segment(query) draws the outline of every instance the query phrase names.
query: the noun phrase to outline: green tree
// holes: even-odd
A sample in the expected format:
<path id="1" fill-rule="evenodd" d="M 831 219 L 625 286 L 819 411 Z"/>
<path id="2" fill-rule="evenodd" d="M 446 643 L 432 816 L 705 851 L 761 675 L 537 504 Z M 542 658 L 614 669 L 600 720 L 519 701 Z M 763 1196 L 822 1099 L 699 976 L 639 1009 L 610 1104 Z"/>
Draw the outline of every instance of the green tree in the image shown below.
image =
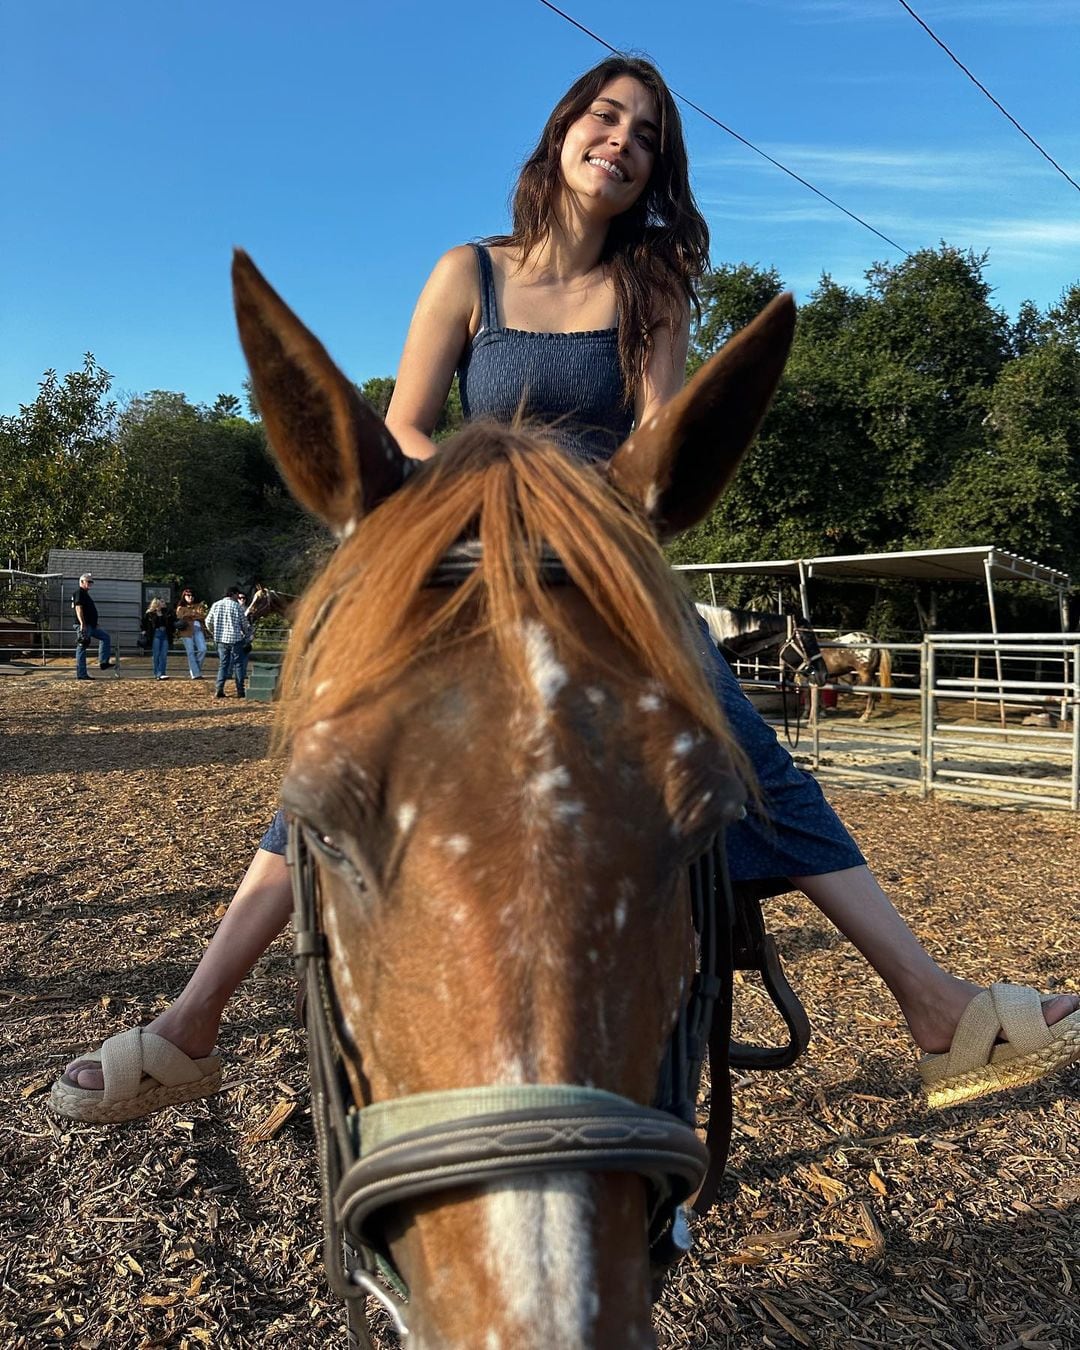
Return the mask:
<path id="1" fill-rule="evenodd" d="M 116 406 L 108 397 L 112 377 L 87 352 L 82 368 L 59 378 L 54 370 L 45 372 L 35 401 L 21 406 L 18 415 L 0 417 L 0 550 L 14 566 L 29 570 L 43 570 L 50 547 L 116 547 L 117 527 L 111 494 L 114 467 L 111 436 Z"/>

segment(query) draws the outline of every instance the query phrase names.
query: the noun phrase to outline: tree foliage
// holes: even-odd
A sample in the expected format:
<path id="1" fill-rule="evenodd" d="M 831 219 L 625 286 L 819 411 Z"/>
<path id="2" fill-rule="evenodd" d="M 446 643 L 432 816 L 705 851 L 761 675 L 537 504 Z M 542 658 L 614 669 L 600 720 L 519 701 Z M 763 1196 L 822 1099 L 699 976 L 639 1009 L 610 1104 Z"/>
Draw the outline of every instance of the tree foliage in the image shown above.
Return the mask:
<path id="1" fill-rule="evenodd" d="M 772 409 L 732 488 L 710 517 L 671 548 L 676 561 L 731 561 L 992 543 L 1079 574 L 1080 552 L 1080 283 L 1072 284 L 1047 311 L 1025 302 L 1013 323 L 993 304 L 985 274 L 986 257 L 940 245 L 893 264 L 876 264 L 859 290 L 824 276 L 801 308 L 791 357 Z M 0 549 L 13 567 L 42 570 L 49 547 L 111 548 L 144 552 L 148 575 L 188 580 L 206 595 L 227 580 L 264 578 L 286 590 L 299 589 L 332 545 L 324 529 L 294 506 L 273 463 L 250 385 L 199 406 L 180 393 L 153 390 L 118 407 L 109 396 L 111 378 L 88 354 L 81 368 L 62 377 L 47 371 L 34 401 L 0 422 Z M 742 264 L 718 268 L 707 277 L 687 368 L 692 372 L 783 288 L 777 270 Z M 900 601 L 884 593 L 836 606 L 857 626 L 876 616 L 882 632 L 897 621 Z M 463 421 L 456 380 L 433 436 L 444 441 Z M 395 389 L 392 377 L 375 377 L 357 388 L 383 414 Z M 754 599 L 753 582 L 731 590 L 733 600 Z"/>
<path id="2" fill-rule="evenodd" d="M 1046 314 L 1025 303 L 1014 325 L 993 303 L 984 272 L 987 257 L 942 245 L 893 264 L 877 264 L 868 272 L 865 291 L 845 288 L 825 275 L 800 311 L 790 362 L 766 421 L 734 484 L 706 522 L 674 544 L 675 561 L 725 561 L 992 544 L 1076 573 L 1080 570 L 1080 532 L 1075 529 L 1080 473 L 1080 285 L 1072 286 Z M 704 286 L 704 312 L 692 344 L 689 366 L 695 369 L 782 286 L 775 271 L 742 266 L 718 268 Z M 751 591 L 745 586 L 731 598 L 747 599 Z"/>

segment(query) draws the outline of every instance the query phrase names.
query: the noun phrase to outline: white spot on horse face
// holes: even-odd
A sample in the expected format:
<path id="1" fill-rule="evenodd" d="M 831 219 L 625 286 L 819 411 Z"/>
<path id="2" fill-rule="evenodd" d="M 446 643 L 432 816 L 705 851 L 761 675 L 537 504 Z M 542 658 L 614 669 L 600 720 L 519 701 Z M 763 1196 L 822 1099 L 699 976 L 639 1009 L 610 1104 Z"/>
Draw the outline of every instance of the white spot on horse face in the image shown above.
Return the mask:
<path id="1" fill-rule="evenodd" d="M 571 783 L 570 775 L 565 766 L 558 766 L 535 774 L 530 781 L 530 788 L 534 793 L 545 794 L 552 792 L 557 788 L 569 787 Z"/>
<path id="2" fill-rule="evenodd" d="M 471 846 L 471 842 L 468 837 L 460 834 L 455 834 L 446 839 L 444 845 L 447 851 L 456 857 L 460 857 L 467 853 Z"/>
<path id="3" fill-rule="evenodd" d="M 331 681 L 323 681 L 316 685 L 314 692 L 316 698 L 322 697 L 322 696 L 330 686 Z"/>
<path id="4" fill-rule="evenodd" d="M 681 733 L 675 737 L 672 746 L 672 750 L 674 755 L 678 757 L 682 757 L 689 753 L 693 747 L 694 743 L 694 737 L 689 733 Z"/>
<path id="5" fill-rule="evenodd" d="M 566 670 L 557 659 L 549 636 L 545 628 L 534 620 L 527 620 L 523 625 L 527 664 L 531 680 L 542 705 L 546 708 L 551 707 L 561 689 L 566 685 L 568 678 Z"/>
<path id="6" fill-rule="evenodd" d="M 417 811 L 415 805 L 411 803 L 403 803 L 398 810 L 396 819 L 399 828 L 402 833 L 407 833 L 411 828 L 416 818 Z"/>
<path id="7" fill-rule="evenodd" d="M 502 1293 L 501 1303 L 515 1331 L 515 1344 L 568 1348 L 592 1344 L 592 1333 L 599 1306 L 591 1245 L 592 1194 L 588 1175 L 580 1173 L 563 1173 L 510 1180 L 484 1187 L 483 1198 L 486 1218 L 487 1260 L 490 1273 Z"/>
<path id="8" fill-rule="evenodd" d="M 604 691 L 597 687 L 589 687 L 585 690 L 588 701 L 595 706 L 601 706 L 606 700 L 606 695 Z"/>
<path id="9" fill-rule="evenodd" d="M 639 697 L 637 707 L 644 712 L 655 712 L 660 710 L 663 705 L 663 701 L 660 696 L 654 693 L 646 693 Z"/>
<path id="10" fill-rule="evenodd" d="M 564 822 L 580 818 L 585 812 L 585 806 L 583 802 L 575 800 L 556 803 L 553 809 L 553 814 L 556 819 Z"/>

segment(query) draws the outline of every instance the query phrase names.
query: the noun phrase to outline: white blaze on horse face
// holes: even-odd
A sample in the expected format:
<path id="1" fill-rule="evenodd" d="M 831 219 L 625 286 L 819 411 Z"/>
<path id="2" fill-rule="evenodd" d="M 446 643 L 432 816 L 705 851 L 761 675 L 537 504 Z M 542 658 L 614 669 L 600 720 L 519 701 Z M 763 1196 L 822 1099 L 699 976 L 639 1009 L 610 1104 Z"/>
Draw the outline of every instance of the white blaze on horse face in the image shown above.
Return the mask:
<path id="1" fill-rule="evenodd" d="M 534 775 L 529 784 L 531 791 L 536 794 L 546 795 L 558 788 L 570 786 L 571 780 L 568 770 L 561 765 L 548 770 L 541 771 Z"/>
<path id="2" fill-rule="evenodd" d="M 444 842 L 444 846 L 449 853 L 456 857 L 464 856 L 469 850 L 471 846 L 471 841 L 467 836 L 460 834 L 455 834 L 448 837 Z"/>
<path id="3" fill-rule="evenodd" d="M 416 819 L 417 809 L 415 805 L 411 803 L 403 803 L 398 810 L 396 818 L 399 829 L 403 833 L 407 833 L 411 828 Z"/>
<path id="4" fill-rule="evenodd" d="M 544 708 L 551 708 L 560 690 L 569 682 L 566 670 L 558 660 L 546 629 L 534 620 L 526 620 L 523 625 L 528 672 L 541 704 Z"/>
<path id="5" fill-rule="evenodd" d="M 589 1344 L 598 1309 L 590 1234 L 593 1207 L 589 1177 L 581 1173 L 566 1173 L 504 1182 L 487 1188 L 483 1201 L 487 1219 L 488 1267 L 503 1296 L 501 1301 L 516 1337 L 505 1345 L 545 1346 L 547 1350 L 577 1350 Z"/>

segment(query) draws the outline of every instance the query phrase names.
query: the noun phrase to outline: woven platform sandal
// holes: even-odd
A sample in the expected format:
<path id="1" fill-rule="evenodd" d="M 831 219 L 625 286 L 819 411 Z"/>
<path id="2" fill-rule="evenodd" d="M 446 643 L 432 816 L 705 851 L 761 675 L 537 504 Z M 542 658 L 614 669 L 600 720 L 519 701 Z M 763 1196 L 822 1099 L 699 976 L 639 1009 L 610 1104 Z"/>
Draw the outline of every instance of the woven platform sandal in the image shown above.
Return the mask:
<path id="1" fill-rule="evenodd" d="M 107 1039 L 99 1051 L 84 1055 L 81 1060 L 102 1064 L 104 1089 L 84 1089 L 64 1075 L 52 1085 L 50 1101 L 54 1113 L 86 1123 L 112 1124 L 138 1119 L 165 1107 L 203 1098 L 217 1093 L 221 1083 L 221 1060 L 217 1054 L 194 1060 L 166 1039 L 137 1027 Z"/>
<path id="2" fill-rule="evenodd" d="M 923 1055 L 919 1067 L 930 1107 L 952 1106 L 996 1091 L 1028 1085 L 1065 1066 L 1080 1061 L 1080 1009 L 1047 1027 L 1041 1007 L 1051 1000 L 1024 986 L 996 983 L 973 998 L 961 1017 L 948 1053 Z"/>

